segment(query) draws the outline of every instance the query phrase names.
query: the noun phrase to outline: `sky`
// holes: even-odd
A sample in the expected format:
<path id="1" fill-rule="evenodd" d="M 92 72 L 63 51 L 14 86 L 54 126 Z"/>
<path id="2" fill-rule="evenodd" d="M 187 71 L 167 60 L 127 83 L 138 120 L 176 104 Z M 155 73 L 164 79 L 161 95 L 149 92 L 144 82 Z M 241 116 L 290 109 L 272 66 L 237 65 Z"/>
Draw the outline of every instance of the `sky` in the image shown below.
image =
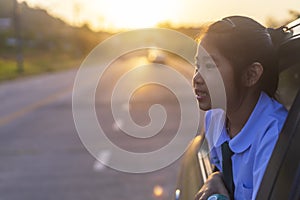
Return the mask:
<path id="1" fill-rule="evenodd" d="M 286 21 L 289 17 L 289 10 L 294 10 L 300 12 L 300 4 L 299 0 L 288 0 L 284 1 L 276 0 L 62 0 L 17 0 L 20 2 L 26 1 L 29 6 L 42 8 L 47 10 L 49 14 L 61 18 L 65 21 L 73 25 L 81 25 L 86 22 L 93 30 L 108 30 L 129 29 L 153 27 L 159 23 L 168 22 L 176 26 L 196 26 L 208 22 L 215 21 L 227 16 L 234 15 L 243 15 L 251 17 L 265 25 L 270 17 L 276 21 Z"/>

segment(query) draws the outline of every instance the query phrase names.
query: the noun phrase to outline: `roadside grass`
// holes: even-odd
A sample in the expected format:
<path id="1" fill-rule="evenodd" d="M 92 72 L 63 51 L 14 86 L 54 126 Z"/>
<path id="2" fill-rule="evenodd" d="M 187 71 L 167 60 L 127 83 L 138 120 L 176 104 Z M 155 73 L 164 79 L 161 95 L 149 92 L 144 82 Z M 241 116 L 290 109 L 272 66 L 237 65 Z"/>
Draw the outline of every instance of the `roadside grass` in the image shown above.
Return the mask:
<path id="1" fill-rule="evenodd" d="M 50 73 L 65 70 L 78 68 L 83 60 L 82 56 L 75 57 L 67 54 L 51 54 L 36 52 L 36 53 L 24 54 L 23 72 L 20 73 L 17 67 L 16 61 L 12 57 L 0 58 L 0 82 L 16 79 L 18 78 L 32 76 L 46 73 Z"/>

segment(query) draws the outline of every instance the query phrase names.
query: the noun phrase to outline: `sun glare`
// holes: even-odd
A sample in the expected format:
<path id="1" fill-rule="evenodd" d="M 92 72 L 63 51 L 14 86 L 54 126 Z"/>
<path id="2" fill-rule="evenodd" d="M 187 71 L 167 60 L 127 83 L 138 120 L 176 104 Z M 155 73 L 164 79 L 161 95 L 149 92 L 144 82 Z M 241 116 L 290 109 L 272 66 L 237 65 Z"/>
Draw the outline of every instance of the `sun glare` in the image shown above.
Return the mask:
<path id="1" fill-rule="evenodd" d="M 20 2 L 26 1 L 30 6 L 43 8 L 53 15 L 61 18 L 73 25 L 79 25 L 83 23 L 88 23 L 94 30 L 105 29 L 129 29 L 153 27 L 161 22 L 168 21 L 175 17 L 180 7 L 178 3 L 181 0 L 123 0 L 70 0 L 66 1 L 54 0 L 45 1 L 41 0 L 17 0 Z"/>
<path id="2" fill-rule="evenodd" d="M 107 1 L 101 3 L 103 4 L 98 6 L 103 6 L 107 9 L 103 10 L 103 16 L 109 25 L 115 28 L 140 28 L 153 27 L 159 23 L 170 19 L 172 14 L 176 13 L 174 1 L 168 0 L 163 1 L 159 0 L 144 1 L 142 0 L 131 0 L 125 1 L 113 0 Z"/>
<path id="3" fill-rule="evenodd" d="M 242 15 L 253 16 L 257 20 L 264 21 L 267 16 L 275 17 L 281 20 L 289 17 L 288 10 L 300 8 L 296 0 L 289 3 L 283 2 L 279 4 L 273 4 L 271 0 L 260 1 L 256 0 L 242 1 L 230 0 L 226 1 L 210 0 L 201 1 L 199 0 L 115 0 L 67 0 L 63 1 L 59 0 L 16 0 L 20 2 L 26 1 L 29 6 L 46 9 L 48 13 L 63 20 L 72 25 L 80 26 L 86 23 L 94 30 L 113 30 L 143 28 L 153 27 L 161 22 L 169 22 L 174 25 L 197 25 L 205 22 L 214 21 L 229 15 Z M 270 11 L 266 12 L 264 8 L 270 6 Z"/>

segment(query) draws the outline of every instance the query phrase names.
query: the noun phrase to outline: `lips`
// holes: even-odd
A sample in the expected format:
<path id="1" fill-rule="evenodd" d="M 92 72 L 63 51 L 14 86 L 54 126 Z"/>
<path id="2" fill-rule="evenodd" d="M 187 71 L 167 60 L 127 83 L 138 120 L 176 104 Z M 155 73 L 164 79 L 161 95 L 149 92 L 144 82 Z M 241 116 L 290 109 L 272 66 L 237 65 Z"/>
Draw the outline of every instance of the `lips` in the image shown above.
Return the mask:
<path id="1" fill-rule="evenodd" d="M 203 90 L 195 89 L 195 93 L 196 97 L 198 100 L 202 100 L 210 95 L 208 93 L 206 90 Z"/>

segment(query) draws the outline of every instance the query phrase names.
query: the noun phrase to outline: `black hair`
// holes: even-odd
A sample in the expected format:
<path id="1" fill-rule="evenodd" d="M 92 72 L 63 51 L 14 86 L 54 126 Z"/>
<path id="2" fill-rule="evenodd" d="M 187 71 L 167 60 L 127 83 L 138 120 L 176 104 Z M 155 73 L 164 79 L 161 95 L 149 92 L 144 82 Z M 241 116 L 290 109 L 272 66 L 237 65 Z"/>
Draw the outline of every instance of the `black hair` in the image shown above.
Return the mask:
<path id="1" fill-rule="evenodd" d="M 284 34 L 280 34 L 274 29 L 268 29 L 256 21 L 250 18 L 242 16 L 230 16 L 232 17 L 227 17 L 210 25 L 205 35 L 209 42 L 210 42 L 219 49 L 220 53 L 233 65 L 235 73 L 238 75 L 248 66 L 255 62 L 261 63 L 264 71 L 260 81 L 261 90 L 268 94 L 269 96 L 274 97 L 278 86 L 279 75 L 278 58 L 278 48 L 280 43 L 284 37 Z"/>

